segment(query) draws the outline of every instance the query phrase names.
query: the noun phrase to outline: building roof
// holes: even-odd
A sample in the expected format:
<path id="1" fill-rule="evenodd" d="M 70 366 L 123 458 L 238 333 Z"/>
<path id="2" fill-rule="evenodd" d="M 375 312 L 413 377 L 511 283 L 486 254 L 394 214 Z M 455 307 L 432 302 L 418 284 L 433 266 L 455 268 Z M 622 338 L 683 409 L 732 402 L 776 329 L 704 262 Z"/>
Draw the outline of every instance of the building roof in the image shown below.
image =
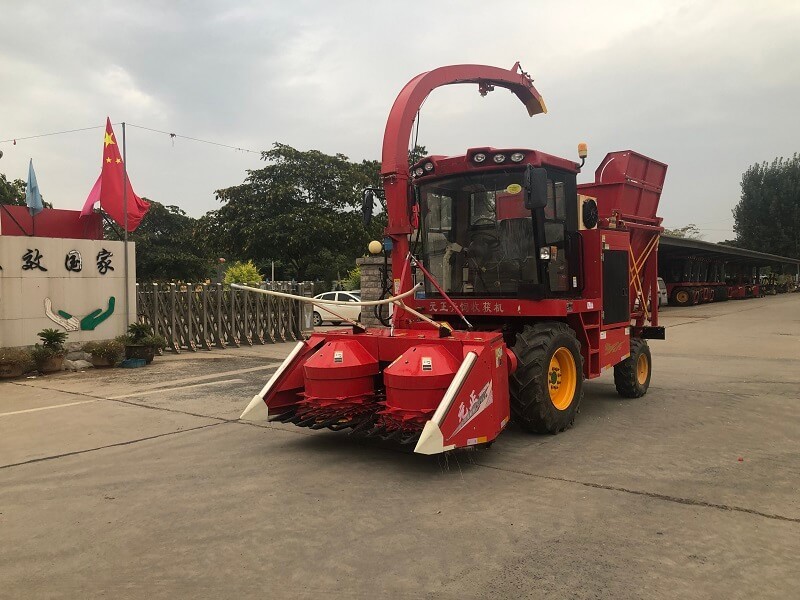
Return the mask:
<path id="1" fill-rule="evenodd" d="M 749 266 L 762 266 L 780 267 L 793 265 L 800 268 L 800 259 L 781 256 L 720 244 L 693 239 L 662 235 L 659 244 L 659 255 L 668 258 L 677 258 L 693 256 L 698 256 L 725 261 L 731 263 Z"/>

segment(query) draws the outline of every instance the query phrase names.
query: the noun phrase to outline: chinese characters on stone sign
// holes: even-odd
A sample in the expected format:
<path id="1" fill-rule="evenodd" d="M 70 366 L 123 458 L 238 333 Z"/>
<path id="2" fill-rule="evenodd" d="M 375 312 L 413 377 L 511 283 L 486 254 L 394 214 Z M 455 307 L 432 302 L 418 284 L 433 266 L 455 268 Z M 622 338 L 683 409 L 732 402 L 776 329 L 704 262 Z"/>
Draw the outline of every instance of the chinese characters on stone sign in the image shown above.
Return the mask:
<path id="1" fill-rule="evenodd" d="M 114 268 L 111 264 L 111 258 L 114 254 L 103 248 L 97 255 L 96 259 L 97 265 L 98 270 L 101 275 L 105 275 L 109 270 L 114 272 Z"/>
<path id="2" fill-rule="evenodd" d="M 47 269 L 40 263 L 44 257 L 38 249 L 28 249 L 22 257 L 23 263 L 22 270 L 32 270 L 36 269 L 47 272 Z"/>
<path id="3" fill-rule="evenodd" d="M 22 268 L 23 271 L 36 270 L 47 272 L 48 270 L 43 264 L 44 255 L 40 252 L 38 248 L 29 249 L 23 254 L 22 259 L 23 263 Z M 96 263 L 99 274 L 104 275 L 115 270 L 112 264 L 113 253 L 104 248 L 96 255 Z M 64 263 L 65 269 L 69 272 L 73 272 L 77 273 L 82 271 L 83 265 L 82 257 L 79 251 L 75 250 L 71 250 L 66 254 Z"/>
<path id="4" fill-rule="evenodd" d="M 82 258 L 80 253 L 76 250 L 72 250 L 67 253 L 65 260 L 65 267 L 67 271 L 74 272 L 80 272 L 82 269 Z"/>

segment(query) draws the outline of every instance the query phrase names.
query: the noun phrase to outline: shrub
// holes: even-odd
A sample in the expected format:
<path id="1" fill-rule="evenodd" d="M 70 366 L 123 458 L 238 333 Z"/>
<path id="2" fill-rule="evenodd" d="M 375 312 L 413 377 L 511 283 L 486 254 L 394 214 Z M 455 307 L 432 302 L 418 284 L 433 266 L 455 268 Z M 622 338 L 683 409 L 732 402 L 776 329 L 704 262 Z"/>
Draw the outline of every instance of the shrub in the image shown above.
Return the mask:
<path id="1" fill-rule="evenodd" d="M 143 344 L 143 340 L 149 336 L 152 332 L 151 326 L 145 323 L 137 322 L 129 324 L 127 337 L 132 344 Z"/>
<path id="2" fill-rule="evenodd" d="M 21 366 L 25 372 L 33 369 L 35 365 L 31 352 L 26 349 L 20 348 L 0 348 L 0 364 L 6 365 Z"/>
<path id="3" fill-rule="evenodd" d="M 356 266 L 356 267 L 348 272 L 347 277 L 343 279 L 341 283 L 345 290 L 356 290 L 361 288 L 361 276 L 360 267 Z"/>
<path id="4" fill-rule="evenodd" d="M 116 363 L 120 361 L 124 355 L 125 350 L 124 343 L 117 339 L 98 342 L 94 341 L 86 343 L 81 350 L 92 355 L 93 357 L 105 359 L 112 363 Z"/>
<path id="5" fill-rule="evenodd" d="M 233 283 L 242 284 L 255 284 L 260 283 L 264 280 L 253 262 L 250 260 L 245 263 L 238 261 L 235 262 L 227 268 L 224 278 L 224 283 L 229 284 Z"/>
<path id="6" fill-rule="evenodd" d="M 42 347 L 52 351 L 52 355 L 64 353 L 64 343 L 68 336 L 67 332 L 51 328 L 45 328 L 37 334 L 42 343 Z"/>

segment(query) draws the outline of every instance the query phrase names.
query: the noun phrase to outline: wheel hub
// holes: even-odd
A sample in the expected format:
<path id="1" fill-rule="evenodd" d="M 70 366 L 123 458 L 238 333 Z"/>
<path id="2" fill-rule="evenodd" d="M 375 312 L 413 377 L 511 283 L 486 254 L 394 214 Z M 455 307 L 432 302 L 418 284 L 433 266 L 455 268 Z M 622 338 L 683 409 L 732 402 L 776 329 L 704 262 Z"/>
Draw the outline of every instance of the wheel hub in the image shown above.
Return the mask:
<path id="1" fill-rule="evenodd" d="M 573 400 L 577 384 L 577 370 L 574 358 L 569 350 L 564 347 L 559 347 L 553 355 L 550 361 L 547 378 L 550 400 L 557 409 L 564 410 L 569 407 Z"/>

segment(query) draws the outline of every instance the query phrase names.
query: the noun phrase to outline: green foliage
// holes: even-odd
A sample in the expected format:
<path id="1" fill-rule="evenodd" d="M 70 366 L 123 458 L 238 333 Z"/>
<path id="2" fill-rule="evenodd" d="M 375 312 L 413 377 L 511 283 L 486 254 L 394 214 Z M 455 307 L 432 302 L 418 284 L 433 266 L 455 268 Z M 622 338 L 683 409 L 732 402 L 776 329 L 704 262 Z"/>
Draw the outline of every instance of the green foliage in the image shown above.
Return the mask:
<path id="1" fill-rule="evenodd" d="M 249 284 L 260 283 L 263 279 L 256 266 L 251 260 L 245 262 L 237 261 L 228 267 L 225 273 L 224 279 L 224 283 L 229 284 L 233 283 L 242 284 Z"/>
<path id="2" fill-rule="evenodd" d="M 158 349 L 165 349 L 167 342 L 164 336 L 154 335 L 151 326 L 146 323 L 136 322 L 129 325 L 127 334 L 120 335 L 116 339 L 117 342 L 127 346 L 146 346 Z"/>
<path id="3" fill-rule="evenodd" d="M 770 163 L 753 164 L 743 175 L 741 183 L 742 193 L 741 199 L 733 210 L 734 226 L 738 244 L 742 247 L 778 255 L 800 258 L 800 155 L 794 154 L 790 159 L 777 158 Z"/>
<path id="4" fill-rule="evenodd" d="M 23 348 L 0 348 L 0 364 L 5 365 L 21 366 L 25 372 L 26 371 L 33 369 L 35 365 L 30 351 Z"/>
<path id="5" fill-rule="evenodd" d="M 125 350 L 124 343 L 117 339 L 97 342 L 95 341 L 86 343 L 81 350 L 90 354 L 94 357 L 104 359 L 114 364 L 122 360 Z"/>
<path id="6" fill-rule="evenodd" d="M 138 228 L 128 238 L 136 243 L 136 259 L 137 279 L 142 282 L 167 281 L 203 281 L 214 271 L 216 259 L 212 249 L 198 230 L 198 220 L 188 216 L 178 206 L 166 206 L 154 201 L 150 200 L 151 206 Z"/>
<path id="7" fill-rule="evenodd" d="M 42 343 L 42 347 L 57 353 L 64 353 L 64 343 L 68 336 L 67 332 L 52 328 L 45 328 L 37 334 Z"/>
<path id="8" fill-rule="evenodd" d="M 355 258 L 362 255 L 369 240 L 380 237 L 386 223 L 385 214 L 377 215 L 368 229 L 363 226 L 360 208 L 363 189 L 369 186 L 380 186 L 379 163 L 375 161 L 352 162 L 343 154 L 329 155 L 315 150 L 301 151 L 282 144 L 275 144 L 274 148 L 261 156 L 268 164 L 263 169 L 249 171 L 243 184 L 216 191 L 217 197 L 225 205 L 201 219 L 205 238 L 219 241 L 225 253 L 232 256 L 251 259 L 264 266 L 274 259 L 282 265 L 282 277 L 300 280 L 337 278 L 337 274 L 352 269 Z"/>
<path id="9" fill-rule="evenodd" d="M 429 154 L 425 146 L 416 144 L 413 149 L 409 150 L 408 157 L 409 166 L 411 166 Z"/>
<path id="10" fill-rule="evenodd" d="M 356 267 L 348 272 L 347 277 L 342 280 L 342 284 L 345 290 L 355 290 L 361 288 L 361 276 L 360 267 L 356 266 Z"/>
<path id="11" fill-rule="evenodd" d="M 63 351 L 59 351 L 51 347 L 38 344 L 36 344 L 30 353 L 32 358 L 37 368 L 41 369 L 49 359 L 59 356 L 63 356 Z"/>
<path id="12" fill-rule="evenodd" d="M 127 336 L 130 341 L 135 344 L 139 344 L 152 333 L 152 329 L 149 324 L 140 322 L 129 323 L 128 330 L 128 334 Z"/>
<path id="13" fill-rule="evenodd" d="M 21 179 L 16 179 L 10 182 L 4 174 L 0 173 L 0 204 L 22 206 L 26 205 L 25 195 L 27 183 Z M 52 203 L 46 202 L 43 197 L 43 206 L 46 208 L 52 208 Z"/>
<path id="14" fill-rule="evenodd" d="M 664 234 L 674 237 L 693 239 L 701 239 L 702 235 L 700 231 L 695 224 L 691 223 L 679 228 L 673 229 L 664 228 Z"/>

